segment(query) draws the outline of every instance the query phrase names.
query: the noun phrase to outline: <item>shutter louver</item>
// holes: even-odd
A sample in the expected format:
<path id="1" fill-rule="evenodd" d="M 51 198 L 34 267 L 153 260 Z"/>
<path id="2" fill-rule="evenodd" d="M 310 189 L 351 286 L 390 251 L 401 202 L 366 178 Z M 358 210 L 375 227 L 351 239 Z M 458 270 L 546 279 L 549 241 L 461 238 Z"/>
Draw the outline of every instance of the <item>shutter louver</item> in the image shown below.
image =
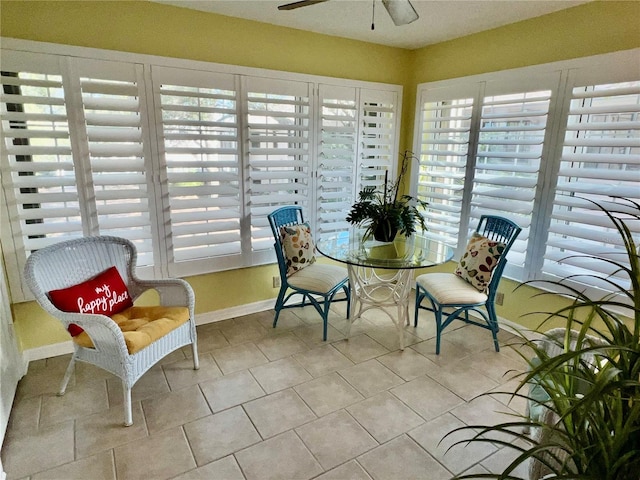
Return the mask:
<path id="1" fill-rule="evenodd" d="M 551 94 L 551 89 L 527 92 L 487 96 L 483 100 L 471 200 L 470 227 L 475 228 L 482 214 L 496 215 L 508 218 L 515 222 L 523 229 L 509 252 L 509 268 L 524 268 L 525 259 L 536 194 L 541 166 Z"/>
<path id="2" fill-rule="evenodd" d="M 241 244 L 240 223 L 241 212 L 239 134 L 237 106 L 237 95 L 234 76 L 201 72 L 195 72 L 185 77 L 184 72 L 167 68 L 154 68 L 155 95 L 160 97 L 163 147 L 168 183 L 173 261 L 170 260 L 170 271 L 174 274 L 180 273 L 176 266 L 182 262 L 210 259 L 214 269 L 222 269 L 240 265 Z"/>
<path id="3" fill-rule="evenodd" d="M 20 225 L 13 229 L 15 243 L 22 246 L 27 255 L 31 252 L 66 239 L 82 237 L 83 231 L 73 160 L 70 143 L 70 136 L 62 74 L 57 62 L 46 57 L 34 56 L 31 68 L 21 67 L 22 61 L 12 67 L 12 58 L 3 58 L 2 73 L 2 134 L 9 172 L 3 176 L 10 207 L 12 220 Z"/>
<path id="4" fill-rule="evenodd" d="M 250 77 L 246 79 L 247 104 L 248 148 L 247 181 L 245 186 L 249 200 L 248 210 L 251 221 L 251 251 L 272 250 L 273 239 L 267 217 L 276 208 L 287 205 L 301 205 L 307 215 L 310 202 L 310 179 L 311 171 L 309 147 L 310 135 L 310 86 L 305 83 L 289 81 L 261 79 Z"/>
<path id="5" fill-rule="evenodd" d="M 319 158 L 318 172 L 317 227 L 321 233 L 331 232 L 348 229 L 350 225 L 346 220 L 347 213 L 354 202 L 355 176 L 355 166 L 357 143 L 357 120 L 358 116 L 356 98 L 356 88 L 351 88 L 320 85 L 320 133 L 318 154 Z"/>
<path id="6" fill-rule="evenodd" d="M 428 237 L 445 243 L 455 248 L 458 242 L 464 186 L 474 100 L 473 97 L 432 100 L 428 97 L 423 99 L 420 109 L 420 132 L 418 156 L 419 160 L 416 197 L 429 203 L 425 213 L 425 219 L 429 229 L 426 233 Z"/>
<path id="7" fill-rule="evenodd" d="M 154 266 L 148 182 L 143 145 L 143 120 L 141 116 L 141 90 L 139 84 L 141 73 L 134 64 L 106 64 L 83 62 L 78 66 L 90 166 L 99 234 L 128 238 L 136 245 L 138 266 Z"/>
<path id="8" fill-rule="evenodd" d="M 554 278 L 570 275 L 579 275 L 574 280 L 608 289 L 612 288 L 605 282 L 586 276 L 595 274 L 602 277 L 613 275 L 612 280 L 619 282 L 626 277 L 614 265 L 593 261 L 583 256 L 593 254 L 619 262 L 627 263 L 624 246 L 620 244 L 621 239 L 604 213 L 589 201 L 594 201 L 617 210 L 625 210 L 617 201 L 609 196 L 628 197 L 637 201 L 640 181 L 640 81 L 611 84 L 583 85 L 573 86 L 553 208 L 546 248 L 543 273 Z M 628 227 L 640 240 L 640 226 L 635 222 L 627 222 Z"/>

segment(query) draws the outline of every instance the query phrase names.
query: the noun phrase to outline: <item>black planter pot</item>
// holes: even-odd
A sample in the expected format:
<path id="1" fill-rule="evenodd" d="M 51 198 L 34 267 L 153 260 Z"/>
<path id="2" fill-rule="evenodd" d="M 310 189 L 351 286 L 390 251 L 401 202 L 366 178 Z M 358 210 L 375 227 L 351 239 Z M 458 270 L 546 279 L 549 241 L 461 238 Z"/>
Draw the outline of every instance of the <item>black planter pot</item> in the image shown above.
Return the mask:
<path id="1" fill-rule="evenodd" d="M 387 222 L 381 222 L 374 228 L 373 232 L 373 236 L 375 240 L 382 242 L 392 242 L 397 234 L 397 229 L 392 226 Z"/>

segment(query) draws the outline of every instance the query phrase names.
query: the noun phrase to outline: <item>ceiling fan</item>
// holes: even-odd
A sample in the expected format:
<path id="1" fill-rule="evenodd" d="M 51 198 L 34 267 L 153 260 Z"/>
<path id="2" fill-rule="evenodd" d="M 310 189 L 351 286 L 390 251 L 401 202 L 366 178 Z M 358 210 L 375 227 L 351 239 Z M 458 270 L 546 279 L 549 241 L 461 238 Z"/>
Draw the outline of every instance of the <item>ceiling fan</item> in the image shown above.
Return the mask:
<path id="1" fill-rule="evenodd" d="M 409 0 L 381 0 L 386 9 L 396 26 L 405 25 L 411 23 L 419 18 L 419 17 L 415 9 Z M 291 10 L 316 4 L 325 2 L 329 0 L 300 0 L 278 6 L 278 10 Z"/>

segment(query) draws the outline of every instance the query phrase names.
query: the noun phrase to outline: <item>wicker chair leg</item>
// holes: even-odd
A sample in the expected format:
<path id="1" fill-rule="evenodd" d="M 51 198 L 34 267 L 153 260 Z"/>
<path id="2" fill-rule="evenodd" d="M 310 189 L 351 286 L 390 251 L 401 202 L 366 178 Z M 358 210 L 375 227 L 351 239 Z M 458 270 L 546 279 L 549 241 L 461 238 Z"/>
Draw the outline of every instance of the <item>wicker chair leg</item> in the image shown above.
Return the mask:
<path id="1" fill-rule="evenodd" d="M 199 359 L 198 354 L 197 343 L 195 342 L 193 343 L 192 344 L 192 350 L 193 356 L 194 370 L 198 370 L 199 368 Z"/>
<path id="2" fill-rule="evenodd" d="M 123 388 L 124 402 L 124 411 L 125 417 L 124 422 L 124 426 L 129 426 L 133 425 L 132 415 L 131 394 L 131 387 L 127 385 L 124 379 L 122 383 Z"/>
<path id="3" fill-rule="evenodd" d="M 58 396 L 63 396 L 65 393 L 67 385 L 74 370 L 75 360 L 75 354 L 74 354 L 71 359 L 69 363 L 62 381 L 58 394 Z"/>

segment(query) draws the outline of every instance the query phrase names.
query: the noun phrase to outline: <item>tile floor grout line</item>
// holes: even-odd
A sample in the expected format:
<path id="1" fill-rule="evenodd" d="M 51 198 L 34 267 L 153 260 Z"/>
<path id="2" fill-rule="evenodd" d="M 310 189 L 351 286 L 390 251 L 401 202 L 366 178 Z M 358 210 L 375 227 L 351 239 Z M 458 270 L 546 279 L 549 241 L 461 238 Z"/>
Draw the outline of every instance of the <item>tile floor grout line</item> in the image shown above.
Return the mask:
<path id="1" fill-rule="evenodd" d="M 261 338 L 253 338 L 256 332 L 252 332 L 247 340 L 241 340 L 242 336 L 234 335 L 226 336 L 221 329 L 211 329 L 212 333 L 214 331 L 221 335 L 228 345 L 218 348 L 214 348 L 206 352 L 202 351 L 201 354 L 207 354 L 211 359 L 211 367 L 217 369 L 219 376 L 200 381 L 195 381 L 191 383 L 186 383 L 179 389 L 174 389 L 170 387 L 168 371 L 165 366 L 177 362 L 189 359 L 182 349 L 183 359 L 165 364 L 160 364 L 162 373 L 161 380 L 164 387 L 168 389 L 168 392 L 158 393 L 153 393 L 153 389 L 149 391 L 149 395 L 145 395 L 145 399 L 152 399 L 164 394 L 170 395 L 180 390 L 195 386 L 200 394 L 204 399 L 209 413 L 202 418 L 206 418 L 239 406 L 241 407 L 243 413 L 249 421 L 254 431 L 258 433 L 257 438 L 252 444 L 218 459 L 200 466 L 198 466 L 195 460 L 195 452 L 193 443 L 186 434 L 185 423 L 178 425 L 181 429 L 182 434 L 186 441 L 189 448 L 191 459 L 197 467 L 188 471 L 196 470 L 228 456 L 232 456 L 235 463 L 244 477 L 247 478 L 247 471 L 242 466 L 236 457 L 236 453 L 288 432 L 293 431 L 297 438 L 301 441 L 305 448 L 322 468 L 323 472 L 318 475 L 319 476 L 346 464 L 352 461 L 364 472 L 368 475 L 370 475 L 369 471 L 356 459 L 377 448 L 403 436 L 408 437 L 410 441 L 418 445 L 421 451 L 427 455 L 448 471 L 448 468 L 434 456 L 430 449 L 423 445 L 416 439 L 409 434 L 410 431 L 426 424 L 433 419 L 429 420 L 421 414 L 413 407 L 392 391 L 394 388 L 406 385 L 413 381 L 423 377 L 435 382 L 456 397 L 460 399 L 460 404 L 449 407 L 437 415 L 434 419 L 448 413 L 459 422 L 466 425 L 462 418 L 452 413 L 452 410 L 460 406 L 470 403 L 474 399 L 466 400 L 458 395 L 450 388 L 443 385 L 436 379 L 430 376 L 428 372 L 423 373 L 417 377 L 407 380 L 396 373 L 396 372 L 380 361 L 381 358 L 394 352 L 398 352 L 397 348 L 388 347 L 378 341 L 364 330 L 360 332 L 349 340 L 343 338 L 334 340 L 333 342 L 319 343 L 314 341 L 305 332 L 303 335 L 303 329 L 318 328 L 317 322 L 310 323 L 303 318 L 298 317 L 299 322 L 296 326 L 286 330 L 282 333 L 300 342 L 304 348 L 288 354 L 282 357 L 278 357 L 277 348 L 273 351 L 269 350 L 273 360 L 266 356 L 265 344 L 261 348 L 258 344 L 262 341 L 267 341 L 274 338 L 273 333 L 259 322 L 261 317 L 255 317 L 247 316 L 233 319 L 233 323 L 237 325 L 250 325 L 254 323 L 260 326 L 258 334 Z M 371 447 L 354 457 L 347 459 L 336 465 L 326 470 L 320 463 L 316 453 L 312 450 L 311 445 L 307 445 L 296 430 L 308 424 L 339 412 L 344 412 L 370 437 L 375 441 L 376 445 Z M 383 443 L 378 442 L 371 434 L 367 428 L 354 417 L 347 409 L 382 393 L 389 394 L 395 401 L 418 419 L 420 419 L 420 425 L 398 433 Z M 266 439 L 262 436 L 253 420 L 249 415 L 246 406 L 248 402 L 274 395 L 288 389 L 291 391 L 297 400 L 308 410 L 313 414 L 313 418 L 309 419 L 302 423 L 270 437 Z M 247 372 L 252 381 L 256 384 L 261 393 L 261 396 L 248 400 L 242 401 L 236 405 L 229 406 L 219 412 L 214 412 L 214 407 L 210 400 L 205 394 L 203 383 L 223 378 L 226 376 L 241 372 Z M 354 401 L 335 410 L 319 415 L 314 411 L 309 402 L 310 398 L 306 400 L 297 390 L 304 385 L 332 375 L 358 394 L 362 399 Z M 268 365 L 284 359 L 302 370 L 309 378 L 301 382 L 293 384 L 270 393 L 266 392 L 256 376 L 253 369 L 261 365 Z M 225 373 L 221 367 L 213 352 L 223 348 L 236 347 L 245 344 L 251 344 L 266 357 L 266 363 L 260 364 L 247 368 L 242 368 L 233 372 Z M 389 382 L 383 386 L 382 390 L 367 394 L 364 384 L 357 382 L 351 383 L 346 374 L 347 370 L 358 366 L 367 362 L 374 362 L 377 367 L 383 369 L 395 378 L 399 379 L 400 383 Z M 327 370 L 318 370 L 322 374 L 313 375 L 311 367 L 316 364 L 314 361 L 307 362 L 307 367 L 303 364 L 301 355 L 311 351 L 327 346 L 332 348 L 334 352 L 346 358 L 351 365 L 336 368 Z M 351 340 L 359 336 L 367 337 L 367 342 L 376 345 L 385 351 L 384 353 L 377 353 L 371 357 L 366 357 L 357 354 L 357 349 Z M 66 463 L 74 463 L 83 459 L 78 459 L 77 455 L 78 447 L 78 422 L 82 417 L 72 419 L 74 439 L 73 452 L 73 461 Z M 430 358 L 422 353 L 414 347 L 422 343 L 429 341 L 434 337 L 427 334 L 430 337 L 426 338 L 416 335 L 418 342 L 406 346 L 417 356 L 414 358 L 424 358 L 431 362 Z M 484 393 L 490 392 L 489 397 L 501 390 L 501 387 L 511 380 L 503 375 L 501 378 L 487 377 L 497 385 Z M 141 412 L 144 424 L 144 438 L 151 438 L 154 436 L 149 433 L 147 414 L 149 413 L 144 410 L 142 398 L 134 404 L 141 406 L 139 410 Z M 40 430 L 41 426 L 42 410 L 44 406 L 43 398 L 43 394 L 31 395 L 36 397 L 38 420 L 36 423 L 36 429 Z M 518 409 L 502 402 L 496 398 L 493 399 L 500 408 L 496 408 L 496 413 L 507 411 L 517 413 Z M 110 452 L 111 465 L 112 473 L 117 476 L 117 465 L 115 451 L 115 446 L 106 450 Z M 47 371 L 53 372 L 54 375 L 58 376 L 57 365 L 60 362 L 49 361 L 42 369 L 45 375 Z M 502 449 L 499 449 L 494 452 L 489 453 L 480 460 L 472 464 L 468 469 L 477 466 L 485 468 L 481 463 Z M 351 345 L 351 357 L 336 347 L 347 342 Z M 107 394 L 107 409 L 115 407 L 109 399 L 110 386 L 106 379 L 106 383 L 105 390 Z M 478 351 L 476 347 L 472 347 L 474 351 L 469 352 L 470 359 L 475 355 L 479 355 L 490 349 L 487 347 Z M 378 337 L 380 327 L 374 324 L 365 326 Z M 480 343 L 472 338 L 471 345 L 479 344 Z M 465 325 L 461 325 L 456 331 L 464 329 Z M 464 339 L 466 334 L 458 335 L 458 337 Z M 58 467 L 54 466 L 43 470 L 44 471 Z M 237 321 L 245 317 L 246 321 Z M 505 391 L 511 388 L 504 386 Z M 230 339 L 237 343 L 231 344 Z M 354 380 L 358 377 L 350 376 Z M 439 368 L 441 364 L 436 364 Z M 77 370 L 73 375 L 77 375 Z M 34 387 L 32 383 L 30 389 Z M 181 382 L 176 380 L 177 384 Z M 341 332 L 337 328 L 336 331 Z M 26 476 L 33 475 L 32 473 Z"/>

